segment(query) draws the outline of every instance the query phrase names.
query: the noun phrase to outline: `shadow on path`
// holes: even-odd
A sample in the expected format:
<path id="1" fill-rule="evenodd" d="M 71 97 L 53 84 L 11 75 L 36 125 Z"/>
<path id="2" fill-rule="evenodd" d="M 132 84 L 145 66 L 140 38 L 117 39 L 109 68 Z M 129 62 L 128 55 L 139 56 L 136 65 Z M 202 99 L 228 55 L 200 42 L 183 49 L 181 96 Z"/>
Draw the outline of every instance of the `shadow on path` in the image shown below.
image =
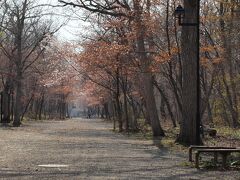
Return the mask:
<path id="1" fill-rule="evenodd" d="M 63 121 L 31 122 L 25 126 L 16 130 L 8 129 L 0 132 L 0 137 L 5 137 L 0 139 L 0 178 L 13 179 L 100 179 L 192 179 L 213 179 L 216 177 L 229 180 L 238 178 L 238 172 L 220 172 L 200 171 L 179 165 L 186 160 L 186 155 L 178 152 L 172 152 L 161 144 L 161 140 L 155 138 L 153 141 L 147 140 L 143 140 L 131 139 L 123 135 L 111 132 L 112 125 L 101 120 L 97 119 L 69 119 L 71 120 Z M 40 164 L 66 164 L 70 167 L 62 168 L 51 168 L 39 167 Z"/>

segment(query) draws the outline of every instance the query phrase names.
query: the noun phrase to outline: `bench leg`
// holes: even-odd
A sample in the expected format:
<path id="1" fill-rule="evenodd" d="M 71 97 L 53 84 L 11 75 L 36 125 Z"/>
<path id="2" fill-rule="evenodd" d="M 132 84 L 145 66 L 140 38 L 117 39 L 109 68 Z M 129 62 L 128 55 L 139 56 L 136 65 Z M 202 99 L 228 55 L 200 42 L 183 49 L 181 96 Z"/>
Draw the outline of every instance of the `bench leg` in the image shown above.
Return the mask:
<path id="1" fill-rule="evenodd" d="M 225 168 L 226 168 L 227 160 L 228 153 L 222 153 L 222 167 Z"/>
<path id="2" fill-rule="evenodd" d="M 192 162 L 192 147 L 190 147 L 189 150 L 189 162 Z"/>
<path id="3" fill-rule="evenodd" d="M 218 153 L 216 152 L 214 152 L 214 165 L 216 166 L 218 162 Z"/>
<path id="4" fill-rule="evenodd" d="M 199 166 L 199 157 L 200 153 L 198 152 L 196 152 L 195 157 L 195 166 L 198 170 Z"/>

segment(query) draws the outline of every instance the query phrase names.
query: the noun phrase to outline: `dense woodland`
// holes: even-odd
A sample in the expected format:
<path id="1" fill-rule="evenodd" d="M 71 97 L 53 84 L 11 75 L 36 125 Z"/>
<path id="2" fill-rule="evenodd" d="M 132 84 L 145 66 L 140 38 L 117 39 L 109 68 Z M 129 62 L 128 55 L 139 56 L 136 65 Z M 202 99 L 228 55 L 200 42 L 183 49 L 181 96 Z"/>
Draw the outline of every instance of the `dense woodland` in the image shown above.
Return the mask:
<path id="1" fill-rule="evenodd" d="M 172 0 L 102 0 L 64 1 L 60 0 L 55 4 L 41 4 L 33 0 L 2 0 L 0 4 L 0 63 L 1 119 L 2 124 L 11 123 L 15 126 L 20 126 L 23 119 L 50 119 L 54 118 L 63 119 L 69 116 L 68 107 L 73 100 L 85 98 L 86 108 L 97 116 L 113 120 L 114 128 L 120 131 L 137 132 L 141 128 L 139 123 L 143 121 L 151 126 L 153 136 L 165 136 L 162 125 L 167 122 L 173 127 L 180 127 L 178 141 L 187 144 L 196 144 L 195 134 L 196 114 L 197 107 L 196 102 L 197 73 L 196 40 L 198 29 L 195 27 L 179 26 L 173 12 L 180 3 L 186 8 L 185 21 L 195 22 L 197 17 L 197 0 L 176 1 Z M 240 4 L 238 0 L 202 0 L 200 6 L 200 84 L 201 90 L 200 113 L 203 126 L 227 126 L 238 129 L 240 125 L 240 33 Z M 79 18 L 79 23 L 83 22 L 88 24 L 86 31 L 80 32 L 79 38 L 74 42 L 63 42 L 57 39 L 56 34 L 62 25 L 53 21 L 52 14 L 44 11 L 46 7 L 63 8 L 74 13 L 74 19 Z"/>

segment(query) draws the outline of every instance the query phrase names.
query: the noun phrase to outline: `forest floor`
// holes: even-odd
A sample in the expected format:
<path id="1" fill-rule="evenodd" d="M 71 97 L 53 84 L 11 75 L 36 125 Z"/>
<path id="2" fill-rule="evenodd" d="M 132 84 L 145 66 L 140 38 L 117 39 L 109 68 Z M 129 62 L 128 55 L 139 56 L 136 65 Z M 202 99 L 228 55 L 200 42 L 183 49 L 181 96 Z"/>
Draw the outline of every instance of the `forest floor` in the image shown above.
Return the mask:
<path id="1" fill-rule="evenodd" d="M 7 127 L 0 127 L 0 179 L 101 179 L 171 179 L 175 180 L 180 179 L 218 179 L 225 180 L 240 179 L 240 173 L 236 170 L 230 170 L 226 171 L 220 170 L 212 170 L 202 169 L 198 170 L 190 166 L 186 166 L 187 158 L 187 153 L 183 151 L 177 151 L 162 145 L 160 140 L 143 140 L 112 132 L 112 124 L 103 121 L 98 119 L 71 119 L 63 121 L 47 121 L 35 122 L 33 121 L 25 122 L 23 126 L 19 128 Z"/>

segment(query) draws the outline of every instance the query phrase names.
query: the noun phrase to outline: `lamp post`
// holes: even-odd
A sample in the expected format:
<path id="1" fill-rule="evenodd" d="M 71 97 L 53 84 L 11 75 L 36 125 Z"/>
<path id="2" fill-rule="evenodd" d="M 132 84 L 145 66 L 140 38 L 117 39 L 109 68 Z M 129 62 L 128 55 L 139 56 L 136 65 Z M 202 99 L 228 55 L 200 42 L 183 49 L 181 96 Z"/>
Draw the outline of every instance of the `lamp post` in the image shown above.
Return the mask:
<path id="1" fill-rule="evenodd" d="M 197 0 L 197 12 L 196 23 L 188 23 L 184 21 L 185 13 L 187 13 L 185 9 L 180 5 L 175 9 L 174 15 L 178 20 L 179 25 L 182 26 L 195 26 L 197 29 L 197 34 L 196 39 L 197 45 L 197 49 L 196 53 L 197 57 L 197 65 L 196 70 L 197 76 L 196 95 L 196 109 L 197 107 L 196 114 L 196 144 L 199 145 L 200 145 L 201 141 L 200 134 L 200 126 L 201 122 L 200 113 L 200 97 L 201 93 L 200 88 L 200 55 L 199 51 L 200 45 L 199 31 L 200 25 L 200 0 Z"/>

